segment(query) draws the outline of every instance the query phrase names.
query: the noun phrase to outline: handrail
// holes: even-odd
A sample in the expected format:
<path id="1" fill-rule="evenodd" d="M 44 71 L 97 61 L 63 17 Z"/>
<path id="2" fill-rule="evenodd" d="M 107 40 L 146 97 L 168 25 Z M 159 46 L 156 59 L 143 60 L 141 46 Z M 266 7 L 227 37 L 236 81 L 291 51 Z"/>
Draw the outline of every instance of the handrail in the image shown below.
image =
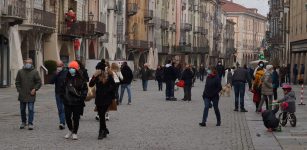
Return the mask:
<path id="1" fill-rule="evenodd" d="M 48 69 L 43 65 L 42 64 L 40 68 L 44 70 L 46 75 L 48 75 Z"/>

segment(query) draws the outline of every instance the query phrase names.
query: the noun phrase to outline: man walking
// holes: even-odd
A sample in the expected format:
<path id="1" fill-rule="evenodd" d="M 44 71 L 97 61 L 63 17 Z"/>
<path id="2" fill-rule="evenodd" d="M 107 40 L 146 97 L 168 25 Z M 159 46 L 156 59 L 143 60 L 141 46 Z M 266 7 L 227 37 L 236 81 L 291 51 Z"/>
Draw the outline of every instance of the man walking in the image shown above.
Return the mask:
<path id="1" fill-rule="evenodd" d="M 219 61 L 216 67 L 218 75 L 220 79 L 221 81 L 222 79 L 222 78 L 225 74 L 225 67 L 223 66 L 221 61 Z"/>
<path id="2" fill-rule="evenodd" d="M 168 60 L 167 64 L 165 65 L 164 74 L 164 78 L 166 85 L 166 99 L 167 101 L 172 100 L 170 101 L 174 101 L 178 100 L 174 97 L 174 91 L 175 81 L 177 78 L 177 74 L 176 70 L 174 66 L 172 66 L 172 64 L 171 60 Z"/>
<path id="3" fill-rule="evenodd" d="M 37 70 L 34 69 L 33 63 L 32 59 L 29 58 L 25 60 L 23 68 L 18 71 L 16 79 L 15 84 L 17 91 L 19 94 L 18 99 L 20 102 L 20 109 L 21 117 L 22 125 L 21 123 L 20 129 L 24 129 L 27 124 L 26 112 L 26 108 L 28 104 L 28 128 L 29 130 L 33 130 L 34 110 L 34 104 L 36 96 L 36 91 L 39 90 L 42 84 L 41 79 Z"/>
<path id="4" fill-rule="evenodd" d="M 148 81 L 150 77 L 151 73 L 151 72 L 148 67 L 147 64 L 144 64 L 144 66 L 141 70 L 140 73 L 142 81 L 142 83 L 143 91 L 147 91 Z"/>
<path id="5" fill-rule="evenodd" d="M 203 83 L 204 79 L 205 71 L 205 67 L 203 65 L 202 63 L 199 69 L 200 81 L 202 81 Z"/>
<path id="6" fill-rule="evenodd" d="M 244 101 L 245 89 L 245 85 L 247 81 L 249 85 L 249 89 L 251 89 L 252 84 L 251 83 L 251 78 L 247 70 L 243 68 L 239 67 L 234 72 L 232 79 L 232 83 L 234 87 L 235 97 L 235 107 L 234 111 L 238 111 L 239 101 L 239 95 L 240 97 L 240 106 L 241 112 L 247 112 L 247 111 L 244 106 Z"/>
<path id="7" fill-rule="evenodd" d="M 55 84 L 55 94 L 57 109 L 58 109 L 59 121 L 60 121 L 59 128 L 61 130 L 65 129 L 65 114 L 63 101 L 60 97 L 61 87 L 64 82 L 65 79 L 67 75 L 67 71 L 68 71 L 65 67 L 64 69 L 64 65 L 62 61 L 58 61 L 57 64 L 57 69 L 51 81 L 52 84 Z"/>
<path id="8" fill-rule="evenodd" d="M 128 65 L 127 66 L 127 62 L 124 62 L 122 65 L 121 72 L 123 76 L 123 79 L 121 83 L 121 89 L 119 103 L 120 105 L 122 102 L 123 96 L 125 89 L 127 89 L 128 97 L 128 105 L 132 104 L 131 103 L 131 83 L 133 79 L 133 75 L 132 71 Z"/>

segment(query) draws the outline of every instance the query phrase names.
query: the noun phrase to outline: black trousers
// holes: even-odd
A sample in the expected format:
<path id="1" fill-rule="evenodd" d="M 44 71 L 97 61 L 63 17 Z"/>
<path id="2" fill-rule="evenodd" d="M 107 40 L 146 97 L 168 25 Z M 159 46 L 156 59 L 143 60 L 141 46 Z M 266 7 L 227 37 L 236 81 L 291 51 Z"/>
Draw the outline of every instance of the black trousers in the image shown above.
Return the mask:
<path id="1" fill-rule="evenodd" d="M 162 89 L 163 85 L 163 82 L 162 81 L 158 81 L 158 85 L 159 91 L 160 91 L 164 90 Z"/>
<path id="2" fill-rule="evenodd" d="M 77 134 L 79 126 L 80 115 L 82 114 L 83 110 L 84 107 L 82 106 L 74 106 L 64 105 L 65 114 L 65 118 L 67 126 L 72 133 Z"/>
<path id="3" fill-rule="evenodd" d="M 107 130 L 106 124 L 105 115 L 108 109 L 109 105 L 104 105 L 100 106 L 97 106 L 97 109 L 100 120 L 100 125 L 99 132 L 101 132 Z"/>
<path id="4" fill-rule="evenodd" d="M 187 100 L 191 100 L 191 91 L 192 85 L 185 85 L 184 88 L 184 99 Z"/>
<path id="5" fill-rule="evenodd" d="M 277 100 L 277 88 L 273 88 L 274 101 L 275 100 Z"/>

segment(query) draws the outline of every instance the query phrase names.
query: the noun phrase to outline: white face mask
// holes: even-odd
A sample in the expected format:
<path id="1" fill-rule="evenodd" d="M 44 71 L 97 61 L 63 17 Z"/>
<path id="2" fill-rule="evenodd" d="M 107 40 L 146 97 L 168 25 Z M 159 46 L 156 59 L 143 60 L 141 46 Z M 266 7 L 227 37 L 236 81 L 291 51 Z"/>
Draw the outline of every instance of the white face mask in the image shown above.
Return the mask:
<path id="1" fill-rule="evenodd" d="M 57 72 L 59 72 L 63 70 L 63 67 L 57 67 Z"/>

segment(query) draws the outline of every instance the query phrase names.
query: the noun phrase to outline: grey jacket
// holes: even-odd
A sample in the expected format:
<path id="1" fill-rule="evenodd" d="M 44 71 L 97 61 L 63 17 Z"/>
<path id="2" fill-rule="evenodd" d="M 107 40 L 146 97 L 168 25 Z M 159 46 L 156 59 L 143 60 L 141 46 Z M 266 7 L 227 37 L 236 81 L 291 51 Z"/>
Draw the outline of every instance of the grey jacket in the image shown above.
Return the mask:
<path id="1" fill-rule="evenodd" d="M 232 84 L 238 82 L 244 83 L 248 83 L 250 89 L 251 87 L 251 78 L 247 70 L 243 68 L 239 68 L 235 70 L 233 75 L 232 76 Z"/>
<path id="2" fill-rule="evenodd" d="M 268 72 L 266 72 L 264 76 L 263 76 L 261 80 L 262 82 L 261 91 L 262 95 L 268 95 L 266 96 L 270 95 L 273 95 L 273 90 L 272 77 L 272 73 Z"/>
<path id="3" fill-rule="evenodd" d="M 22 102 L 35 102 L 36 95 L 31 96 L 31 90 L 34 89 L 39 90 L 42 84 L 41 81 L 38 71 L 33 68 L 29 69 L 20 69 L 17 74 L 15 84 L 18 94 L 19 92 L 18 100 Z"/>
<path id="4" fill-rule="evenodd" d="M 288 93 L 281 99 L 277 101 L 281 103 L 283 102 L 287 102 L 288 104 L 288 108 L 285 110 L 281 110 L 284 112 L 289 112 L 294 113 L 296 110 L 295 101 L 296 99 L 294 91 L 292 91 Z"/>

